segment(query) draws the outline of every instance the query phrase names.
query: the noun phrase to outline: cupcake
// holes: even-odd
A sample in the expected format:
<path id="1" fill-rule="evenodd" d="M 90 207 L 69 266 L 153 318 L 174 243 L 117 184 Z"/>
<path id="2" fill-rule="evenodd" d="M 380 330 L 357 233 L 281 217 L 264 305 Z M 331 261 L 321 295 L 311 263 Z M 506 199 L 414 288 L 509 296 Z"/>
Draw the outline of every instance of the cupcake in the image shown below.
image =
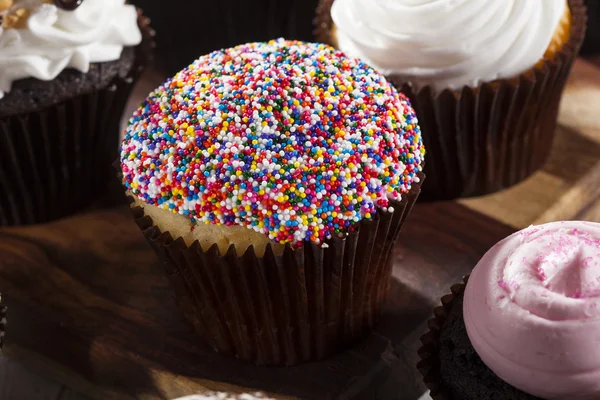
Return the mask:
<path id="1" fill-rule="evenodd" d="M 407 99 L 371 68 L 327 45 L 281 40 L 243 45 L 203 56 L 151 93 L 129 122 L 121 152 L 123 183 L 132 200 L 134 215 L 141 229 L 161 257 L 180 305 L 202 340 L 216 350 L 260 364 L 290 364 L 319 359 L 351 344 L 371 330 L 379 315 L 391 274 L 391 252 L 401 227 L 419 193 L 422 176 L 423 149 L 417 119 Z"/>
<path id="2" fill-rule="evenodd" d="M 600 398 L 600 256 L 600 224 L 587 222 L 558 222 L 529 228 L 511 235 L 492 248 L 476 266 L 466 284 L 453 287 L 452 294 L 442 298 L 443 307 L 436 308 L 435 317 L 429 324 L 431 331 L 422 337 L 424 345 L 419 351 L 422 359 L 419 365 L 434 399 L 462 400 L 481 399 L 520 399 L 592 400 Z"/>
<path id="3" fill-rule="evenodd" d="M 145 12 L 153 21 L 153 25 L 158 32 L 157 43 L 158 61 L 163 64 L 167 73 L 171 76 L 194 61 L 201 54 L 206 54 L 219 49 L 227 48 L 243 43 L 265 41 L 280 37 L 297 40 L 314 41 L 313 18 L 319 0 L 226 0 L 214 1 L 170 0 L 167 5 L 163 0 L 133 0 L 132 3 L 143 8 Z"/>
<path id="4" fill-rule="evenodd" d="M 19 225 L 45 222 L 68 215 L 79 210 L 100 194 L 112 173 L 111 164 L 118 156 L 120 121 L 126 100 L 150 54 L 151 32 L 147 21 L 123 0 L 48 1 L 44 0 L 0 0 L 0 195 L 0 225 Z"/>
<path id="5" fill-rule="evenodd" d="M 350 55 L 358 57 L 385 75 L 409 97 L 422 123 L 423 140 L 429 153 L 425 173 L 430 177 L 423 196 L 435 199 L 449 199 L 487 194 L 518 183 L 543 166 L 548 156 L 554 136 L 560 99 L 568 76 L 584 37 L 586 22 L 586 9 L 583 0 L 492 0 L 484 2 L 477 0 L 455 2 L 428 0 L 418 2 L 406 0 L 369 3 L 358 0 L 321 0 L 316 21 L 318 39 L 336 46 Z"/>

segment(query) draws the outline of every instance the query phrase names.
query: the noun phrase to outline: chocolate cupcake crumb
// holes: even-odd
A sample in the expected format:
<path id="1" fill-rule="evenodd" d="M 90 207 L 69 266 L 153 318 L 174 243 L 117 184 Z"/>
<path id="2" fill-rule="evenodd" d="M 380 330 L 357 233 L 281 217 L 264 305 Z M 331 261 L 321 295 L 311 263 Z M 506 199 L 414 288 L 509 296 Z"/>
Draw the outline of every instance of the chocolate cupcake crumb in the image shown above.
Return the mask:
<path id="1" fill-rule="evenodd" d="M 0 118 L 16 114 L 35 112 L 62 102 L 71 98 L 108 87 L 115 78 L 126 78 L 133 69 L 136 57 L 135 48 L 130 47 L 124 49 L 120 59 L 112 62 L 96 63 L 91 64 L 89 72 L 83 73 L 74 69 L 67 69 L 63 71 L 52 81 L 43 81 L 33 78 L 27 78 L 14 82 L 11 91 L 0 100 Z"/>
<path id="2" fill-rule="evenodd" d="M 485 365 L 473 347 L 468 337 L 463 317 L 463 299 L 464 291 L 455 297 L 447 319 L 440 332 L 439 349 L 440 374 L 443 385 L 449 388 L 452 400 L 541 400 L 540 398 L 524 393 L 505 382 Z"/>

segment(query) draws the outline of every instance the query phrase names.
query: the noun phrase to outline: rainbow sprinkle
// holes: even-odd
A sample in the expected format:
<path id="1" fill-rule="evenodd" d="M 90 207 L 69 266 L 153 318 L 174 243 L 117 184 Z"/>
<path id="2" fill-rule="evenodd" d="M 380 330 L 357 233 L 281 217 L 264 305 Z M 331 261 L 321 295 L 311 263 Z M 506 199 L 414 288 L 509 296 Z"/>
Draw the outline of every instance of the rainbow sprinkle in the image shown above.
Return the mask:
<path id="1" fill-rule="evenodd" d="M 204 222 L 219 225 L 242 225 L 268 235 L 272 241 L 300 245 L 307 240 L 318 243 L 352 229 L 353 224 L 372 217 L 378 208 L 388 211 L 389 199 L 398 199 L 411 188 L 422 168 L 424 150 L 416 117 L 407 99 L 370 67 L 326 45 L 280 40 L 264 43 L 251 43 L 203 56 L 153 92 L 131 118 L 121 150 L 121 164 L 126 188 L 146 203 L 189 217 L 194 222 Z"/>

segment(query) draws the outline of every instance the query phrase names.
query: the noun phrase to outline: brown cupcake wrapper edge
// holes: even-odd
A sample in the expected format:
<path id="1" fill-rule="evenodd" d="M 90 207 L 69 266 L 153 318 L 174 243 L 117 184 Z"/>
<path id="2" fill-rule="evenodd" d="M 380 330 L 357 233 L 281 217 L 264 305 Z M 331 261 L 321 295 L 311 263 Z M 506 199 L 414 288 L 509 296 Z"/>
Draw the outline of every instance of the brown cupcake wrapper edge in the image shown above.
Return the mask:
<path id="1" fill-rule="evenodd" d="M 356 231 L 343 238 L 335 238 L 328 241 L 326 248 L 310 243 L 295 251 L 287 245 L 282 255 L 275 255 L 269 244 L 263 257 L 258 257 L 252 247 L 239 256 L 233 246 L 222 256 L 215 244 L 205 252 L 197 241 L 188 247 L 181 238 L 174 239 L 169 232 L 162 232 L 140 207 L 133 207 L 132 212 L 138 225 L 162 262 L 179 306 L 203 343 L 217 351 L 258 364 L 275 365 L 291 365 L 318 360 L 346 348 L 369 333 L 377 321 L 387 292 L 392 270 L 392 250 L 401 228 L 417 199 L 424 177 L 421 173 L 421 181 L 399 202 L 392 204 L 394 212 L 377 212 L 373 220 L 360 222 Z"/>
<path id="2" fill-rule="evenodd" d="M 470 275 L 463 277 L 462 282 L 456 284 L 451 287 L 451 292 L 441 298 L 441 305 L 435 308 L 433 314 L 433 318 L 427 321 L 428 331 L 421 336 L 420 339 L 422 346 L 417 350 L 420 360 L 417 364 L 417 368 L 423 377 L 423 381 L 428 389 L 433 400 L 452 400 L 449 388 L 445 386 L 441 378 L 440 365 L 438 356 L 440 347 L 439 339 L 441 330 L 453 305 L 454 299 L 463 293 Z"/>
<path id="3" fill-rule="evenodd" d="M 0 194 L 0 226 L 25 225 L 50 221 L 74 213 L 94 201 L 104 188 L 112 176 L 111 164 L 118 154 L 121 118 L 131 91 L 147 64 L 151 61 L 154 44 L 154 33 L 147 18 L 138 9 L 138 23 L 143 33 L 143 40 L 136 48 L 135 62 L 127 76 L 115 78 L 104 88 L 74 97 L 39 111 L 0 118 Z"/>
<path id="4" fill-rule="evenodd" d="M 570 72 L 585 36 L 587 15 L 584 0 L 568 0 L 572 16 L 572 27 L 569 39 L 553 59 L 544 61 L 542 66 L 534 68 L 516 78 L 499 80 L 483 84 L 476 88 L 464 87 L 461 91 L 444 90 L 438 93 L 430 85 L 417 90 L 409 83 L 398 77 L 387 77 L 400 91 L 407 95 L 417 114 L 427 152 L 424 172 L 428 177 L 428 184 L 424 189 L 422 198 L 439 200 L 476 196 L 492 193 L 514 185 L 524 180 L 544 165 L 549 155 L 555 134 L 560 100 Z M 329 11 L 334 0 L 321 0 L 315 21 L 315 33 L 320 41 L 332 44 L 331 32 L 333 22 Z"/>

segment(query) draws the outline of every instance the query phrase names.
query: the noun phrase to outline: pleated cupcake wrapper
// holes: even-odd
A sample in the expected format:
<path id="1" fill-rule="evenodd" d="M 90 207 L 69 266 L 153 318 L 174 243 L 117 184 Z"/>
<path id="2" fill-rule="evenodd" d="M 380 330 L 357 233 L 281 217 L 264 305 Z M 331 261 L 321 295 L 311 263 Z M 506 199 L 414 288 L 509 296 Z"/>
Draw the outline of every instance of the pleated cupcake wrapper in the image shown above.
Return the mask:
<path id="1" fill-rule="evenodd" d="M 46 222 L 74 213 L 95 200 L 102 192 L 110 178 L 114 176 L 111 164 L 118 154 L 118 145 L 120 138 L 120 122 L 126 103 L 136 81 L 151 58 L 154 34 L 149 25 L 149 20 L 139 14 L 139 23 L 144 35 L 143 43 L 137 46 L 135 64 L 128 76 L 116 78 L 104 88 L 90 93 L 74 97 L 40 111 L 0 118 L 0 225 L 22 225 Z"/>
<path id="2" fill-rule="evenodd" d="M 462 283 L 456 284 L 451 287 L 451 293 L 441 298 L 441 306 L 434 309 L 434 317 L 427 322 L 429 330 L 420 338 L 422 345 L 418 350 L 420 360 L 417 365 L 417 368 L 422 375 L 425 384 L 431 392 L 431 396 L 433 400 L 453 400 L 449 389 L 443 382 L 441 376 L 439 355 L 440 347 L 440 333 L 445 322 L 449 315 L 454 303 L 455 298 L 461 296 L 464 292 L 469 276 L 463 278 Z"/>
<path id="3" fill-rule="evenodd" d="M 318 0 L 262 0 L 242 1 L 230 0 L 212 1 L 172 0 L 166 8 L 164 0 L 138 0 L 133 2 L 145 9 L 150 17 L 155 19 L 155 27 L 160 34 L 157 39 L 161 60 L 167 68 L 169 75 L 174 74 L 202 55 L 223 48 L 231 47 L 250 42 L 265 41 L 282 37 L 286 39 L 299 39 L 313 42 L 312 21 Z M 182 16 L 182 11 L 191 15 L 188 22 Z M 201 17 L 196 25 L 193 15 Z M 199 34 L 198 23 L 201 27 L 201 34 Z"/>
<path id="4" fill-rule="evenodd" d="M 392 202 L 393 212 L 378 211 L 373 220 L 360 222 L 356 230 L 343 239 L 331 239 L 325 248 L 311 243 L 296 251 L 287 245 L 282 255 L 275 255 L 269 244 L 263 257 L 258 257 L 252 247 L 239 256 L 232 244 L 225 255 L 221 255 L 216 244 L 205 252 L 197 242 L 188 247 L 182 238 L 174 239 L 169 232 L 162 232 L 139 206 L 132 209 L 136 222 L 162 261 L 179 305 L 203 343 L 217 351 L 258 364 L 275 365 L 291 365 L 320 359 L 343 349 L 365 336 L 377 322 L 387 293 L 392 270 L 392 251 L 398 235 L 420 192 L 420 182 L 399 202 Z"/>
<path id="5" fill-rule="evenodd" d="M 514 79 L 499 80 L 473 88 L 464 87 L 462 91 L 445 90 L 439 93 L 429 86 L 416 91 L 411 84 L 393 76 L 388 77 L 398 89 L 408 96 L 417 114 L 426 150 L 425 172 L 429 179 L 421 197 L 428 199 L 450 199 L 488 194 L 507 188 L 521 182 L 543 166 L 549 156 L 556 129 L 560 100 L 568 77 L 585 35 L 587 17 L 584 0 L 568 0 L 573 19 L 570 38 L 554 58 Z M 332 43 L 331 35 L 332 25 L 330 10 L 333 0 L 321 0 L 316 21 L 316 33 L 321 41 Z"/>

